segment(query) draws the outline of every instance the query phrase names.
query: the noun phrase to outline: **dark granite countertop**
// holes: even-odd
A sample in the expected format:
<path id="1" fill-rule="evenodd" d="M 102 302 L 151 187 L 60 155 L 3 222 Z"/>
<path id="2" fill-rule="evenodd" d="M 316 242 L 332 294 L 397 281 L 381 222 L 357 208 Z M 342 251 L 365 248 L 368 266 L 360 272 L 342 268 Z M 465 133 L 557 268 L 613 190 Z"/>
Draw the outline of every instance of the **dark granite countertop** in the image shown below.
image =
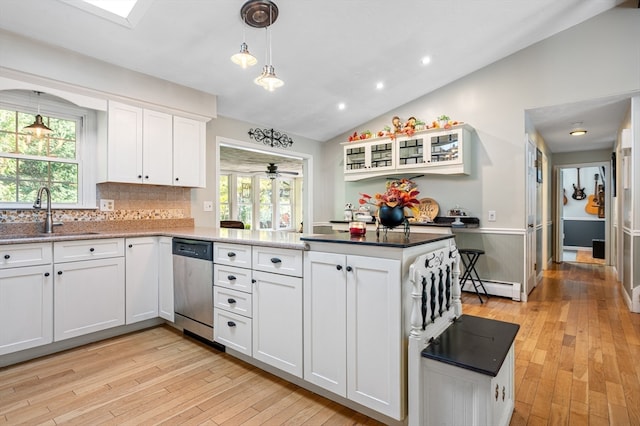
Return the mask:
<path id="1" fill-rule="evenodd" d="M 434 218 L 434 222 L 409 222 L 410 226 L 431 227 L 451 227 L 456 218 L 447 216 L 445 217 L 437 216 L 439 217 Z M 463 224 L 465 228 L 476 228 L 480 226 L 479 218 L 475 217 L 465 216 L 461 216 L 460 219 Z M 350 222 L 345 220 L 331 220 L 330 223 L 341 224 L 346 224 Z M 365 222 L 371 225 L 376 223 L 374 222 Z"/>
<path id="2" fill-rule="evenodd" d="M 389 232 L 385 235 L 381 230 L 378 236 L 375 231 L 369 231 L 363 236 L 351 236 L 348 232 L 327 234 L 301 235 L 300 241 L 348 244 L 354 244 L 372 246 L 406 248 L 426 244 L 437 241 L 454 238 L 453 234 L 440 234 L 420 233 L 410 234 L 408 238 L 401 232 Z"/>
<path id="3" fill-rule="evenodd" d="M 451 325 L 432 343 L 422 351 L 422 356 L 493 377 L 497 375 L 515 338 L 520 326 L 517 324 L 490 319 L 467 315 L 462 315 Z"/>

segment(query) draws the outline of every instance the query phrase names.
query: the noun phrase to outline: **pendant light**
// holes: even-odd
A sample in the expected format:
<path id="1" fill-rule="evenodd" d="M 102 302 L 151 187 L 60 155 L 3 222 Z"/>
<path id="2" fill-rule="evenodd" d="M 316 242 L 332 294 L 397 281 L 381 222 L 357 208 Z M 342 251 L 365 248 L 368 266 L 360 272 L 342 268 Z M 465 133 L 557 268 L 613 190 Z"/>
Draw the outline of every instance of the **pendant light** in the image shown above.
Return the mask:
<path id="1" fill-rule="evenodd" d="M 243 26 L 243 41 L 240 48 L 240 52 L 236 53 L 231 57 L 231 61 L 240 66 L 241 68 L 246 69 L 247 67 L 255 65 L 257 63 L 257 59 L 249 52 L 245 37 L 245 30 Z M 246 12 L 243 17 L 243 21 L 247 22 L 246 21 Z"/>
<path id="2" fill-rule="evenodd" d="M 41 138 L 42 136 L 50 134 L 52 131 L 49 127 L 44 124 L 43 118 L 40 114 L 40 104 L 38 99 L 38 112 L 35 118 L 34 123 L 30 125 L 23 128 L 23 131 L 36 137 L 37 138 Z M 41 92 L 34 92 L 40 97 Z"/>
<path id="3" fill-rule="evenodd" d="M 266 63 L 263 68 L 262 74 L 253 81 L 268 91 L 272 91 L 284 85 L 283 80 L 279 79 L 275 73 L 275 69 L 272 64 L 272 54 L 271 31 L 270 27 L 273 22 L 272 13 L 272 8 L 269 8 L 269 25 L 266 26 L 266 42 L 265 51 Z"/>

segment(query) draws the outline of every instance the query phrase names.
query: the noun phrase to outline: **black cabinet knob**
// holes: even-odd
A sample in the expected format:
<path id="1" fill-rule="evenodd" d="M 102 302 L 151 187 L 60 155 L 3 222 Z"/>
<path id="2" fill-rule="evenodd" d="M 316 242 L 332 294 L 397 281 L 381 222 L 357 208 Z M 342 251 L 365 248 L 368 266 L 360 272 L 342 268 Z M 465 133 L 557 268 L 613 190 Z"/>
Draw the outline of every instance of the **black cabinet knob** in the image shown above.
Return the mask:
<path id="1" fill-rule="evenodd" d="M 231 304 L 235 304 L 236 302 L 236 300 L 232 298 L 228 298 L 228 303 Z"/>
<path id="2" fill-rule="evenodd" d="M 57 273 L 58 275 L 62 275 L 63 273 L 63 271 L 58 271 Z"/>
<path id="3" fill-rule="evenodd" d="M 47 272 L 45 273 L 44 274 L 45 277 L 49 277 L 50 275 L 51 274 Z"/>
<path id="4" fill-rule="evenodd" d="M 90 252 L 94 252 L 96 250 L 94 248 L 90 248 L 89 250 Z"/>
<path id="5" fill-rule="evenodd" d="M 139 180 L 140 179 L 142 178 L 142 175 L 139 175 L 137 176 Z"/>
<path id="6" fill-rule="evenodd" d="M 252 283 L 256 283 L 257 282 L 256 279 L 252 279 L 251 281 Z"/>
<path id="7" fill-rule="evenodd" d="M 273 264 L 277 264 L 282 263 L 281 259 L 277 258 L 273 257 L 275 258 L 271 258 L 270 260 Z"/>
<path id="8" fill-rule="evenodd" d="M 229 257 L 234 257 L 237 255 L 233 252 L 228 252 L 227 255 Z"/>
<path id="9" fill-rule="evenodd" d="M 131 244 L 129 244 L 128 247 L 131 248 L 134 246 Z"/>
<path id="10" fill-rule="evenodd" d="M 11 256 L 9 254 L 5 254 L 4 257 L 4 259 L 8 259 L 6 260 L 10 259 Z"/>
<path id="11" fill-rule="evenodd" d="M 347 266 L 346 269 L 346 271 L 350 272 L 352 271 L 352 267 L 351 266 Z"/>
<path id="12" fill-rule="evenodd" d="M 149 176 L 147 175 L 145 175 L 145 179 L 149 179 Z"/>
<path id="13" fill-rule="evenodd" d="M 342 265 L 336 265 L 336 268 L 338 271 L 342 270 Z"/>
<path id="14" fill-rule="evenodd" d="M 236 277 L 232 275 L 228 275 L 227 277 L 229 281 L 236 280 Z"/>
<path id="15" fill-rule="evenodd" d="M 235 327 L 236 325 L 236 323 L 232 321 L 228 321 L 227 324 L 230 327 Z"/>
<path id="16" fill-rule="evenodd" d="M 175 181 L 179 181 L 179 178 L 177 177 L 176 176 Z"/>

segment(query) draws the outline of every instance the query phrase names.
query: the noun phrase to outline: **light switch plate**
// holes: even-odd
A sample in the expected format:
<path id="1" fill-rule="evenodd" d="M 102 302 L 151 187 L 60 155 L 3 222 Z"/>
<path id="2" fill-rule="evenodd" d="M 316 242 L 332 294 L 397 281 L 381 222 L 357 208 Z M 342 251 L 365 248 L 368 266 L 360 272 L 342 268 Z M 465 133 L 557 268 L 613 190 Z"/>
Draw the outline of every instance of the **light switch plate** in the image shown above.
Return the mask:
<path id="1" fill-rule="evenodd" d="M 100 211 L 111 212 L 109 211 L 114 211 L 114 200 L 106 199 L 100 199 Z"/>
<path id="2" fill-rule="evenodd" d="M 213 211 L 213 202 L 211 201 L 205 201 L 204 200 L 203 209 L 205 212 L 209 212 Z"/>
<path id="3" fill-rule="evenodd" d="M 491 210 L 489 211 L 488 212 L 488 221 L 493 222 L 497 221 L 496 220 L 496 211 Z"/>

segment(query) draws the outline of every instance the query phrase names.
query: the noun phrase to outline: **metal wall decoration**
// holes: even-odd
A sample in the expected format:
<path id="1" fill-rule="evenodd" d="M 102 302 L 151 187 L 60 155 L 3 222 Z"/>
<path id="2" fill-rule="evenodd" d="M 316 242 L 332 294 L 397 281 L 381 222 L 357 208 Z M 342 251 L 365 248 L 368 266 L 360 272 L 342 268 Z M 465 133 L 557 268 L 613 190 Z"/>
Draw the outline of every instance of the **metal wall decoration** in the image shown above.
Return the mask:
<path id="1" fill-rule="evenodd" d="M 259 129 L 250 129 L 248 133 L 250 137 L 257 141 L 269 146 L 274 147 L 283 148 L 287 148 L 292 147 L 293 141 L 290 137 L 285 134 L 280 132 L 273 129 Z"/>

